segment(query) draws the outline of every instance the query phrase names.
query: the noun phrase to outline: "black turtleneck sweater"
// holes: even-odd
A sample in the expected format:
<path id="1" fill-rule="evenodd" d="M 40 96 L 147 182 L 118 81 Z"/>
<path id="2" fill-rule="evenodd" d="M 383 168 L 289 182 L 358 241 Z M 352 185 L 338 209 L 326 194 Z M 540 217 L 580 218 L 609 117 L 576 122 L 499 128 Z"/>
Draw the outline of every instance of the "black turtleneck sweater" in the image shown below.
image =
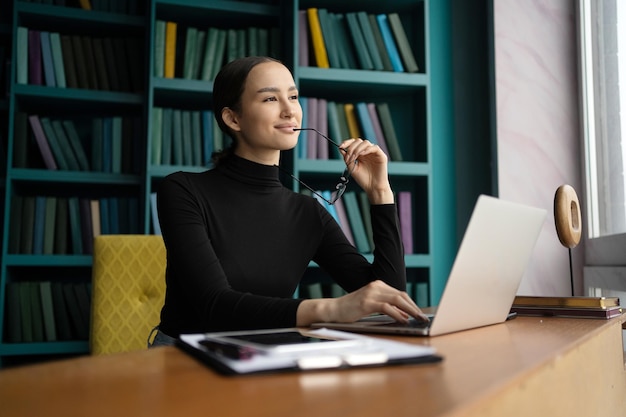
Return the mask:
<path id="1" fill-rule="evenodd" d="M 375 247 L 373 264 L 369 263 L 349 242 L 331 215 L 314 198 L 293 192 L 281 184 L 277 167 L 258 164 L 232 155 L 217 168 L 201 173 L 174 172 L 163 180 L 158 191 L 158 214 L 167 252 L 166 295 L 161 314 L 160 331 L 176 338 L 179 334 L 241 329 L 292 327 L 296 325 L 296 311 L 301 300 L 293 298 L 293 293 L 312 259 L 349 293 L 376 279 L 381 279 L 399 289 L 405 290 L 406 280 L 403 253 L 395 204 L 371 206 L 371 214 Z"/>

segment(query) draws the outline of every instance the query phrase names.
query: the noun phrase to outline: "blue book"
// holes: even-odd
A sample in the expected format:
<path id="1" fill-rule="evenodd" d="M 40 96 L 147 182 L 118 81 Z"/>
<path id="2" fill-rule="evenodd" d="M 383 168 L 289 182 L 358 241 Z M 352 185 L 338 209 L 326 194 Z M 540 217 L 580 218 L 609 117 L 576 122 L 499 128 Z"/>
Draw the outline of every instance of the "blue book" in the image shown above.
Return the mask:
<path id="1" fill-rule="evenodd" d="M 387 15 L 383 14 L 380 14 L 376 16 L 384 43 L 387 49 L 392 66 L 395 72 L 404 72 L 404 67 L 402 63 L 396 43 L 392 34 L 391 29 L 389 25 Z"/>
<path id="2" fill-rule="evenodd" d="M 99 200 L 100 212 L 101 230 L 101 234 L 105 235 L 106 234 L 111 234 L 109 208 L 109 198 L 102 198 Z"/>
<path id="3" fill-rule="evenodd" d="M 46 31 L 41 31 L 40 34 L 41 38 L 42 60 L 43 64 L 45 81 L 46 85 L 52 87 L 56 87 L 56 81 L 54 64 L 52 54 L 51 44 L 50 37 L 50 33 Z"/>
<path id="4" fill-rule="evenodd" d="M 366 102 L 359 102 L 355 104 L 357 114 L 360 124 L 363 138 L 368 140 L 374 144 L 378 144 L 377 141 L 375 132 L 369 113 Z"/>
<path id="5" fill-rule="evenodd" d="M 116 173 L 121 173 L 122 171 L 122 117 L 117 116 L 111 118 L 111 172 Z"/>
<path id="6" fill-rule="evenodd" d="M 46 201 L 46 197 L 42 196 L 35 196 L 35 213 L 34 218 L 33 237 L 33 241 L 32 254 L 39 255 L 43 254 L 44 233 L 45 225 L 45 217 Z"/>

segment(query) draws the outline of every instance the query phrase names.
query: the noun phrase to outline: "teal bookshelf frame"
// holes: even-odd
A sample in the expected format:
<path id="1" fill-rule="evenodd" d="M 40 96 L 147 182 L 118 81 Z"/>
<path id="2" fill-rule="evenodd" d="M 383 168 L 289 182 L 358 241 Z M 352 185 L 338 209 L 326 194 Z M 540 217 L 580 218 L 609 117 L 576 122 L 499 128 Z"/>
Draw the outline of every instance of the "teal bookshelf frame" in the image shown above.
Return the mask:
<path id="1" fill-rule="evenodd" d="M 140 164 L 137 174 L 118 174 L 95 172 L 50 171 L 37 168 L 15 168 L 11 167 L 13 143 L 8 141 L 7 178 L 2 178 L 4 215 L 2 219 L 2 256 L 0 275 L 0 367 L 5 359 L 88 354 L 88 341 L 9 343 L 4 340 L 6 317 L 6 283 L 23 279 L 29 274 L 59 276 L 67 273 L 71 280 L 90 281 L 92 258 L 88 255 L 27 255 L 7 253 L 10 200 L 15 193 L 75 193 L 88 196 L 138 196 L 140 229 L 144 233 L 152 233 L 150 197 L 163 177 L 178 170 L 201 171 L 208 167 L 180 165 L 153 165 L 150 160 L 152 141 L 151 108 L 168 106 L 197 110 L 211 108 L 212 82 L 174 78 L 161 78 L 153 75 L 155 23 L 157 19 L 176 21 L 200 27 L 262 25 L 279 27 L 281 32 L 280 59 L 292 70 L 302 96 L 318 96 L 345 102 L 363 100 L 389 103 L 406 161 L 388 163 L 393 189 L 414 191 L 414 212 L 416 253 L 405 256 L 409 281 L 428 283 L 429 304 L 438 304 L 456 250 L 454 138 L 449 3 L 430 0 L 368 0 L 357 2 L 346 0 L 287 0 L 242 2 L 222 0 L 147 0 L 144 14 L 132 16 L 31 3 L 15 0 L 12 23 L 5 27 L 14 41 L 18 26 L 24 25 L 43 30 L 61 30 L 98 36 L 112 31 L 144 39 L 143 73 L 146 79 L 143 91 L 135 93 L 54 88 L 16 83 L 16 66 L 12 65 L 11 92 L 4 110 L 8 116 L 8 138 L 13 137 L 15 113 L 40 111 L 56 118 L 75 111 L 86 115 L 119 113 L 140 116 L 143 131 Z M 336 12 L 366 10 L 373 13 L 400 12 L 420 68 L 416 74 L 298 66 L 297 11 L 308 7 L 324 7 Z M 321 161 L 298 159 L 294 152 L 287 152 L 283 157 L 296 176 L 315 183 L 332 182 L 343 169 L 342 161 L 336 160 Z M 319 268 L 312 263 L 310 269 L 313 275 L 319 274 Z"/>

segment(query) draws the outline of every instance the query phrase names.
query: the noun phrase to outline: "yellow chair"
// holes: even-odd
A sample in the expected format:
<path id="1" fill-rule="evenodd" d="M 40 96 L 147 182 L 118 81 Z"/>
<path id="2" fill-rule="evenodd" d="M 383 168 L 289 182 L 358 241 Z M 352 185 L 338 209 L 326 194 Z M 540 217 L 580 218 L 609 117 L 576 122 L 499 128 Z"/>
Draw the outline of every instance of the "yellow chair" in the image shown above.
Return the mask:
<path id="1" fill-rule="evenodd" d="M 152 328 L 159 323 L 160 310 L 164 302 L 165 286 L 166 253 L 162 237 L 158 235 L 102 235 L 95 238 L 94 245 L 92 279 L 92 298 L 90 332 L 90 352 L 96 355 L 145 349 L 148 336 Z"/>

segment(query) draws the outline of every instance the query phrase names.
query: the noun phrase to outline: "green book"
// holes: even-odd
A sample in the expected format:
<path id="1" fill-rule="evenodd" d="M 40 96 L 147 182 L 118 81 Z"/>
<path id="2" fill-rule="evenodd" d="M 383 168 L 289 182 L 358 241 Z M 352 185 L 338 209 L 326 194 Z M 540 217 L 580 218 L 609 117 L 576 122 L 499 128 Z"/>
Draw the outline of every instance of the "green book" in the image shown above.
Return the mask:
<path id="1" fill-rule="evenodd" d="M 165 40 L 166 22 L 162 20 L 155 20 L 155 26 L 154 61 L 153 75 L 156 77 L 164 77 L 165 50 Z"/>
<path id="2" fill-rule="evenodd" d="M 28 84 L 28 76 L 29 70 L 28 66 L 29 62 L 28 57 L 28 28 L 20 26 L 17 27 L 16 43 L 16 80 L 18 84 Z"/>
<path id="3" fill-rule="evenodd" d="M 342 68 L 353 69 L 358 68 L 357 59 L 355 55 L 355 52 L 347 26 L 346 19 L 344 15 L 340 13 L 330 13 L 331 21 L 333 25 L 333 33 L 336 39 L 338 45 L 337 48 L 340 60 L 342 64 Z"/>
<path id="4" fill-rule="evenodd" d="M 388 20 L 390 27 L 395 39 L 406 71 L 409 72 L 418 72 L 419 68 L 417 64 L 407 36 L 399 16 L 397 13 L 388 13 Z"/>
<path id="5" fill-rule="evenodd" d="M 151 148 L 151 161 L 152 165 L 161 165 L 162 159 L 163 139 L 163 108 L 159 107 L 152 107 L 152 118 L 151 122 L 152 130 L 151 139 L 152 139 L 150 144 Z"/>
<path id="6" fill-rule="evenodd" d="M 372 31 L 377 49 L 380 55 L 382 64 L 385 71 L 393 71 L 393 66 L 392 64 L 379 27 L 377 19 L 375 14 L 369 14 L 368 17 L 369 21 L 369 25 Z"/>
<path id="7" fill-rule="evenodd" d="M 225 63 L 228 63 L 232 61 L 237 58 L 238 49 L 237 42 L 237 30 L 233 29 L 227 29 L 226 52 L 226 59 Z"/>
<path id="8" fill-rule="evenodd" d="M 63 56 L 62 51 L 60 34 L 55 32 L 50 32 L 50 43 L 56 83 L 57 87 L 66 88 L 66 80 L 64 64 Z"/>
<path id="9" fill-rule="evenodd" d="M 161 161 L 163 165 L 172 165 L 172 125 L 173 109 L 168 107 L 163 109 L 162 114 L 162 147 Z"/>
<path id="10" fill-rule="evenodd" d="M 55 220 L 54 249 L 54 254 L 67 254 L 68 252 L 67 248 L 68 242 L 68 222 L 69 218 L 67 198 L 59 197 L 57 200 L 57 206 Z"/>
<path id="11" fill-rule="evenodd" d="M 191 117 L 191 110 L 182 110 L 182 135 L 183 157 L 183 165 L 193 165 L 193 153 Z"/>
<path id="12" fill-rule="evenodd" d="M 28 147 L 29 140 L 28 133 L 28 117 L 26 113 L 22 112 L 16 112 L 15 117 L 13 148 L 13 168 L 28 168 Z"/>
<path id="13" fill-rule="evenodd" d="M 80 169 L 84 171 L 89 171 L 90 167 L 89 162 L 74 122 L 70 120 L 66 120 L 62 122 L 63 126 L 67 135 L 68 140 L 79 165 Z"/>
<path id="14" fill-rule="evenodd" d="M 196 80 L 200 80 L 203 64 L 203 54 L 205 49 L 205 45 L 207 36 L 207 31 L 203 30 L 198 30 L 196 38 L 196 47 L 194 55 L 194 66 L 192 70 L 192 79 Z"/>
<path id="15" fill-rule="evenodd" d="M 77 197 L 68 197 L 68 207 L 70 228 L 70 232 L 72 247 L 72 253 L 76 255 L 82 255 L 83 253 L 82 237 L 79 198 Z"/>
<path id="16" fill-rule="evenodd" d="M 47 196 L 45 199 L 44 228 L 43 233 L 43 248 L 42 253 L 45 255 L 50 255 L 54 254 L 55 226 L 56 228 L 56 218 L 57 198 L 53 196 Z"/>
<path id="17" fill-rule="evenodd" d="M 191 135 L 193 147 L 193 165 L 198 166 L 202 166 L 202 136 L 201 117 L 201 113 L 199 110 L 191 111 Z"/>
<path id="18" fill-rule="evenodd" d="M 28 287 L 30 296 L 31 304 L 30 303 L 32 318 L 33 342 L 41 342 L 45 341 L 42 304 L 41 299 L 40 291 L 38 282 L 31 282 Z"/>
<path id="19" fill-rule="evenodd" d="M 87 289 L 87 283 L 74 283 L 73 286 L 81 316 L 83 317 L 83 321 L 87 324 L 87 331 L 90 320 L 90 296 Z"/>
<path id="20" fill-rule="evenodd" d="M 32 254 L 39 255 L 43 254 L 44 228 L 45 224 L 45 220 L 46 196 L 35 196 L 35 212 L 33 230 L 33 245 Z"/>
<path id="21" fill-rule="evenodd" d="M 35 196 L 23 196 L 22 201 L 21 229 L 20 248 L 20 254 L 33 254 L 33 249 L 34 225 L 35 221 Z"/>
<path id="22" fill-rule="evenodd" d="M 370 247 L 373 250 L 375 246 L 373 236 L 372 220 L 371 218 L 370 203 L 366 192 L 362 191 L 358 193 L 360 209 L 363 220 L 363 225 L 364 225 Z"/>
<path id="23" fill-rule="evenodd" d="M 81 168 L 73 149 L 69 139 L 66 134 L 61 121 L 59 120 L 51 120 L 52 130 L 52 134 L 55 138 L 58 144 L 61 148 L 64 158 L 69 169 L 73 171 L 79 171 Z M 42 124 L 45 130 L 45 125 L 43 125 L 43 119 Z"/>
<path id="24" fill-rule="evenodd" d="M 310 299 L 323 298 L 323 293 L 322 286 L 320 282 L 317 282 L 307 285 L 308 296 Z"/>
<path id="25" fill-rule="evenodd" d="M 80 37 L 83 48 L 83 53 L 86 71 L 87 73 L 88 89 L 99 90 L 96 66 L 94 53 L 93 46 L 93 41 L 91 36 L 82 36 Z M 113 88 L 113 85 L 110 86 Z"/>
<path id="26" fill-rule="evenodd" d="M 236 32 L 237 36 L 236 47 L 237 49 L 236 54 L 236 58 L 246 57 L 246 29 L 237 29 Z"/>
<path id="27" fill-rule="evenodd" d="M 339 124 L 338 115 L 336 107 L 336 103 L 333 101 L 327 101 L 327 109 L 328 131 L 330 138 L 339 143 L 345 139 L 342 132 Z M 341 152 L 337 147 L 331 146 L 332 151 L 332 155 L 334 159 L 339 159 L 342 157 Z"/>
<path id="28" fill-rule="evenodd" d="M 359 205 L 355 191 L 346 191 L 343 196 L 344 204 L 355 244 L 358 250 L 362 253 L 367 253 L 371 252 L 371 248 L 369 244 L 369 240 L 364 225 L 360 210 Z"/>
<path id="29" fill-rule="evenodd" d="M 60 170 L 69 170 L 70 166 L 66 158 L 65 152 L 56 135 L 53 128 L 52 123 L 50 119 L 46 117 L 41 117 L 40 120 L 41 126 L 48 144 L 51 150 L 57 165 Z"/>
<path id="30" fill-rule="evenodd" d="M 94 56 L 95 66 L 95 70 L 98 81 L 98 86 L 100 90 L 110 91 L 112 89 L 109 80 L 109 75 L 107 71 L 107 60 L 105 57 L 105 53 L 103 41 L 101 38 L 93 38 L 92 43 Z"/>
<path id="31" fill-rule="evenodd" d="M 61 41 L 62 51 L 66 81 L 66 86 L 69 88 L 78 88 L 78 76 L 76 72 L 76 66 L 74 53 L 72 43 L 71 37 L 68 35 L 60 35 Z"/>
<path id="32" fill-rule="evenodd" d="M 104 122 L 102 118 L 94 118 L 92 122 L 91 161 L 91 166 L 93 167 L 93 171 L 99 172 L 103 172 L 104 167 L 103 162 L 104 139 L 103 136 L 103 126 Z"/>
<path id="33" fill-rule="evenodd" d="M 82 41 L 80 35 L 70 35 L 71 39 L 73 53 L 75 60 L 75 65 L 77 77 L 78 88 L 85 89 L 89 89 L 90 85 L 87 68 L 86 62 L 86 58 Z"/>
<path id="34" fill-rule="evenodd" d="M 369 18 L 367 12 L 361 11 L 356 13 L 360 28 L 364 38 L 366 47 L 368 48 L 369 55 L 372 61 L 373 66 L 375 70 L 384 70 L 382 59 L 380 55 L 372 27 L 371 27 Z"/>
<path id="35" fill-rule="evenodd" d="M 394 126 L 388 103 L 385 102 L 381 103 L 377 103 L 376 108 L 387 146 L 390 155 L 389 155 L 392 161 L 402 161 L 403 159 L 397 135 Z"/>
<path id="36" fill-rule="evenodd" d="M 354 47 L 360 69 L 369 70 L 373 70 L 374 66 L 368 49 L 365 43 L 365 39 L 356 14 L 355 12 L 345 14 L 347 24 Z"/>
<path id="37" fill-rule="evenodd" d="M 217 43 L 215 53 L 214 64 L 211 71 L 211 75 L 210 80 L 213 80 L 220 70 L 224 63 L 226 51 L 227 34 L 227 30 L 219 30 L 217 38 Z"/>
<path id="38" fill-rule="evenodd" d="M 56 341 L 57 339 L 55 319 L 52 295 L 51 282 L 47 281 L 39 282 L 40 295 L 44 328 L 45 336 L 45 341 Z"/>
<path id="39" fill-rule="evenodd" d="M 271 56 L 270 51 L 269 29 L 265 28 L 259 28 L 258 33 L 258 41 L 257 46 L 259 50 L 259 56 Z"/>
<path id="40" fill-rule="evenodd" d="M 119 174 L 122 173 L 122 140 L 123 142 L 122 133 L 122 117 L 116 116 L 112 117 L 111 152 L 111 172 Z"/>
<path id="41" fill-rule="evenodd" d="M 183 73 L 183 78 L 188 79 L 192 79 L 195 69 L 196 62 L 195 61 L 197 46 L 197 39 L 198 29 L 194 27 L 188 27 L 186 31 L 185 45 L 184 50 Z"/>
<path id="42" fill-rule="evenodd" d="M 205 46 L 203 53 L 202 65 L 200 77 L 201 80 L 208 81 L 212 80 L 215 77 L 212 73 L 215 64 L 217 51 L 219 32 L 222 30 L 212 27 L 207 30 L 207 38 L 204 46 Z"/>
<path id="43" fill-rule="evenodd" d="M 172 126 L 173 150 L 172 154 L 173 158 L 173 165 L 183 165 L 183 158 L 182 117 L 182 111 L 179 109 L 174 109 L 172 116 Z"/>
<path id="44" fill-rule="evenodd" d="M 258 39 L 258 27 L 248 27 L 246 30 L 247 40 L 246 45 L 247 43 L 247 56 L 259 56 Z"/>
<path id="45" fill-rule="evenodd" d="M 29 343 L 34 341 L 33 332 L 33 315 L 31 305 L 31 292 L 30 288 L 33 284 L 30 282 L 19 282 L 20 307 L 21 327 L 21 340 L 25 343 Z"/>
<path id="46" fill-rule="evenodd" d="M 6 341 L 10 343 L 18 343 L 22 341 L 22 323 L 20 301 L 20 289 L 21 283 L 15 282 L 7 282 L 6 287 L 6 312 L 5 310 L 6 317 L 7 331 L 6 335 L 7 335 Z"/>
<path id="47" fill-rule="evenodd" d="M 63 283 L 63 293 L 68 313 L 72 327 L 72 335 L 78 340 L 87 340 L 89 335 L 89 323 L 85 321 L 81 311 L 74 287 L 74 283 Z"/>
<path id="48" fill-rule="evenodd" d="M 339 57 L 338 46 L 336 37 L 334 34 L 334 26 L 330 16 L 328 10 L 324 8 L 318 8 L 317 12 L 322 32 L 322 36 L 327 53 L 330 67 L 333 68 L 344 68 Z"/>
<path id="49" fill-rule="evenodd" d="M 14 195 L 9 198 L 11 198 L 10 215 L 11 221 L 9 225 L 9 240 L 7 249 L 9 254 L 16 254 L 21 253 L 22 227 L 23 203 L 23 198 L 18 195 Z"/>
<path id="50" fill-rule="evenodd" d="M 55 327 L 57 334 L 57 339 L 63 341 L 71 340 L 72 338 L 71 324 L 63 292 L 63 284 L 60 282 L 53 282 L 51 285 L 52 300 L 55 322 Z"/>

